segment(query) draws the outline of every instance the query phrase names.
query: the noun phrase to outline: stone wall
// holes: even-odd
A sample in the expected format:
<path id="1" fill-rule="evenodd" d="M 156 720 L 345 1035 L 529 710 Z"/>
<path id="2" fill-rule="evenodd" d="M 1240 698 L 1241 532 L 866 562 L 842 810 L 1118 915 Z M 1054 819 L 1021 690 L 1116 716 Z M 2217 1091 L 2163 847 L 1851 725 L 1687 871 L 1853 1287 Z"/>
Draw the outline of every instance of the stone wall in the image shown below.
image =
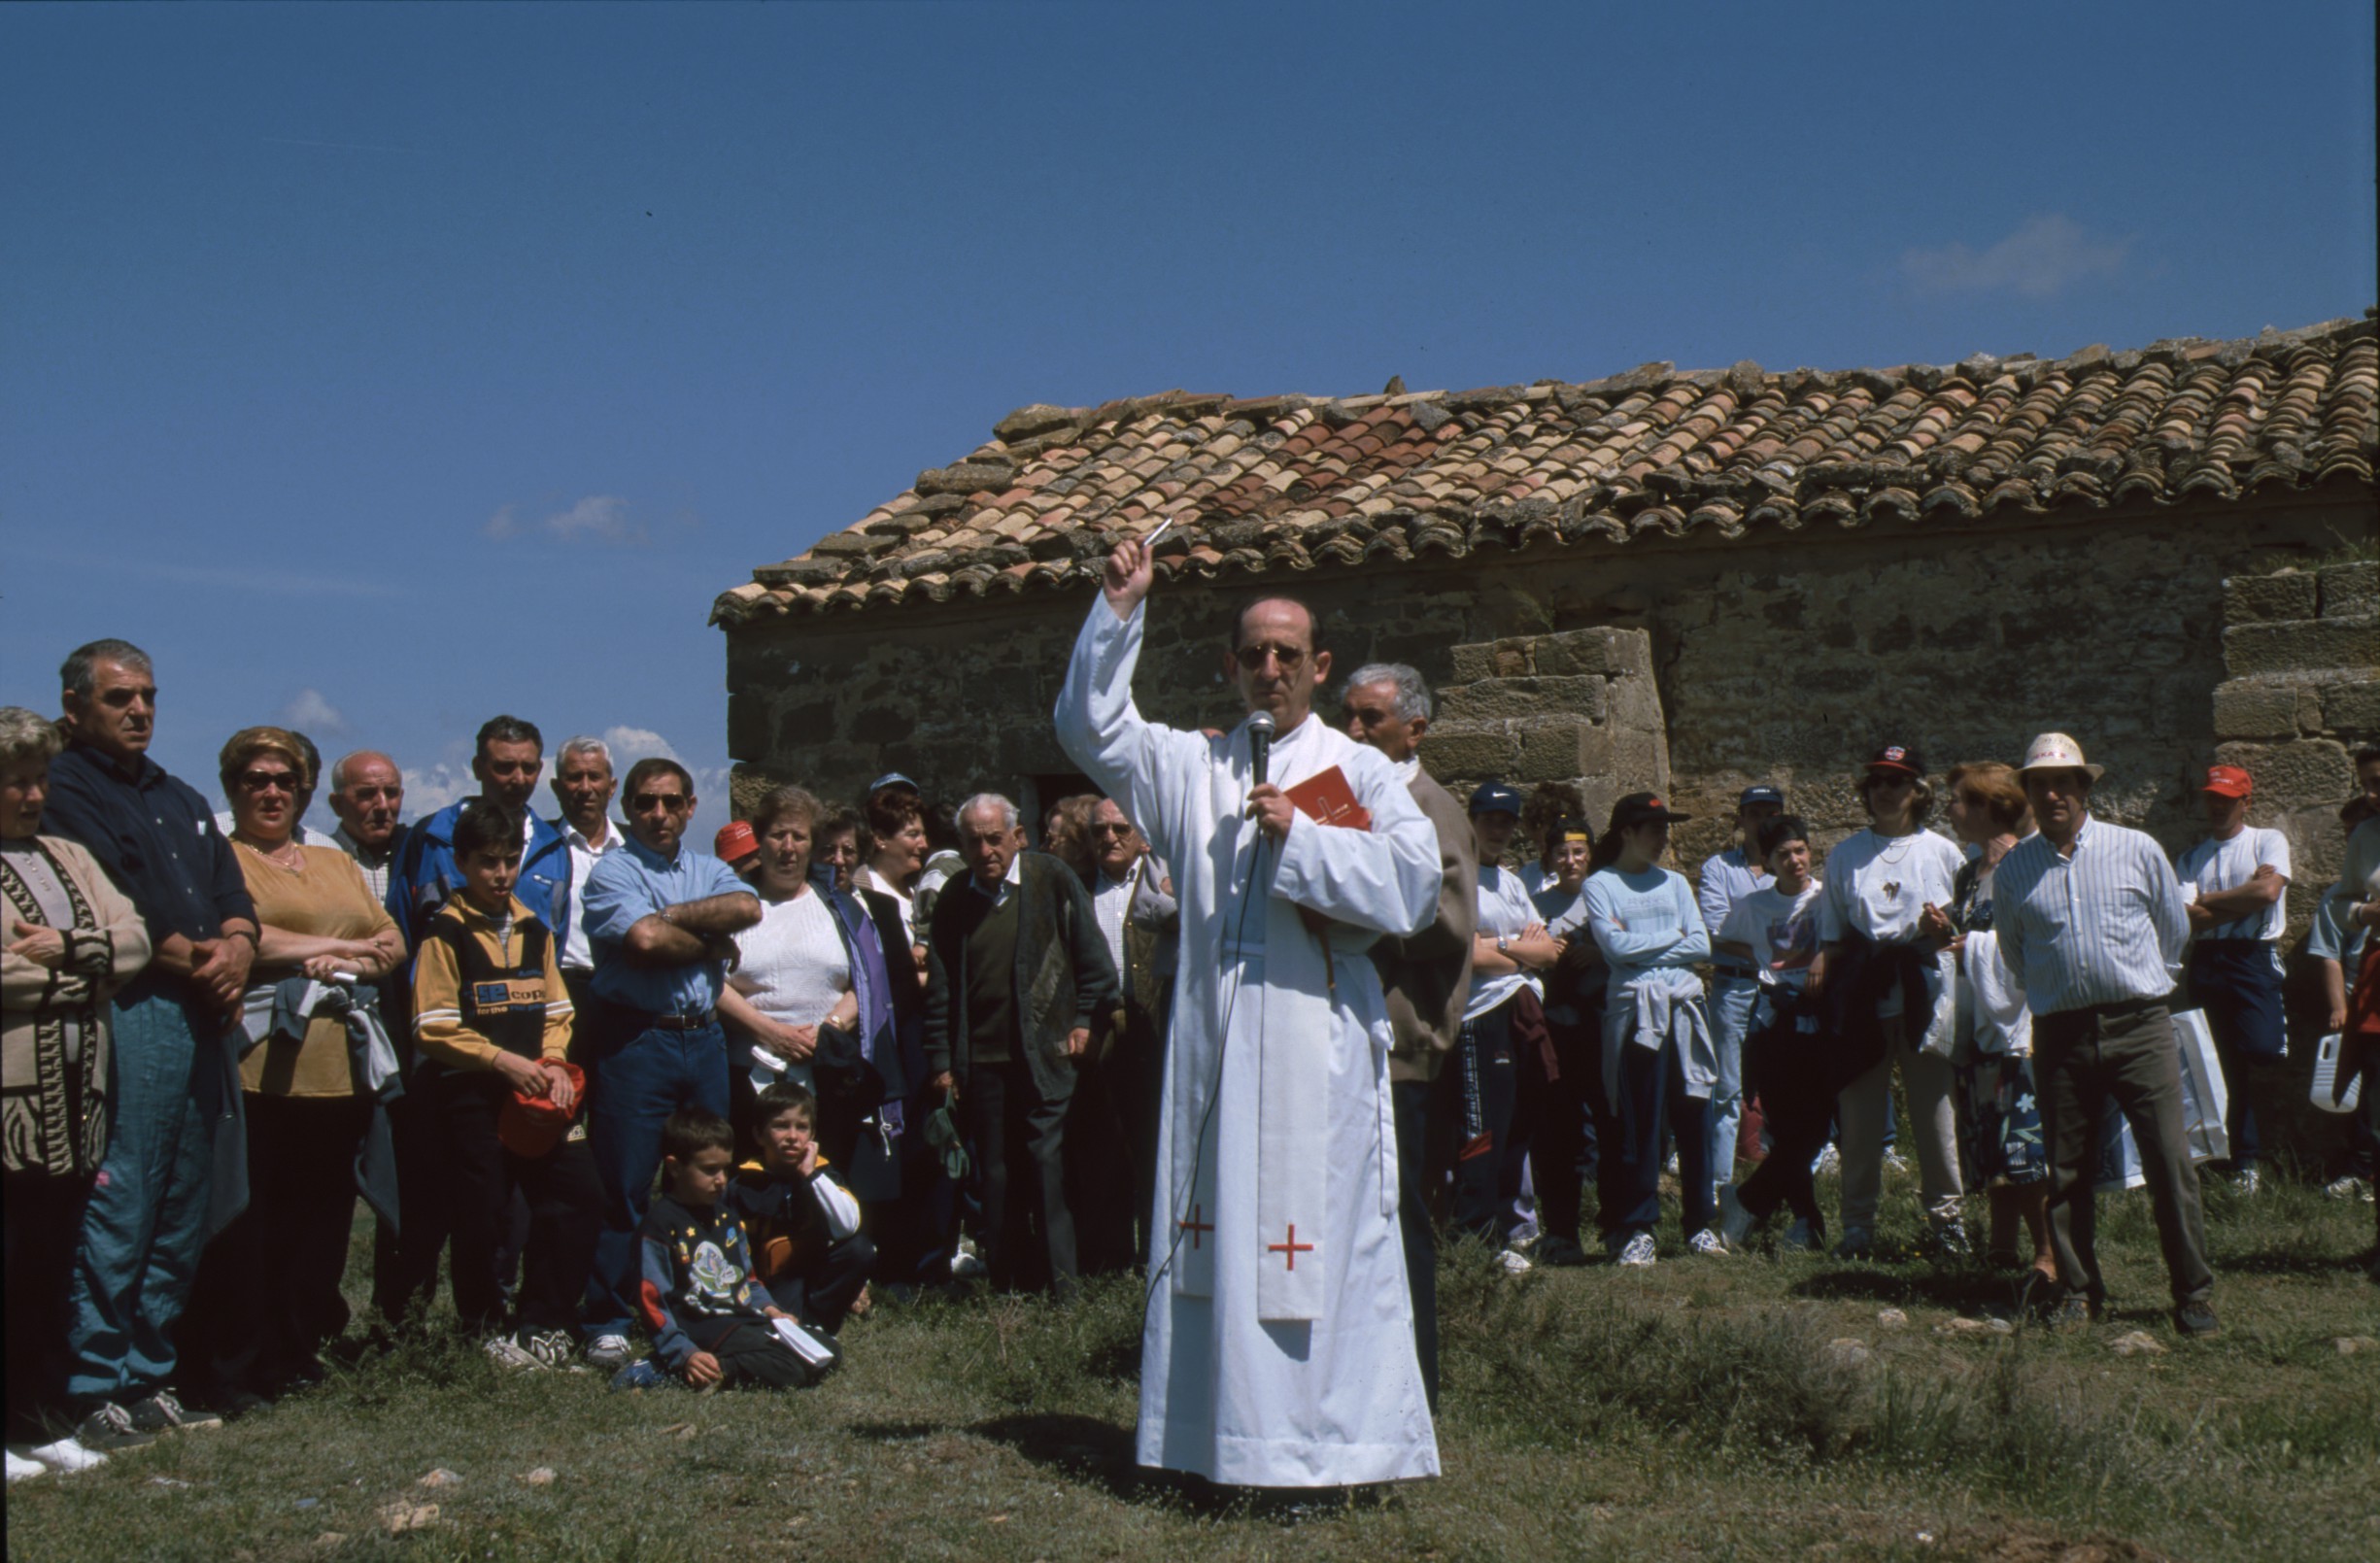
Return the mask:
<path id="1" fill-rule="evenodd" d="M 1456 682 L 1439 690 L 1437 719 L 1422 740 L 1424 766 L 1459 798 L 1482 782 L 1498 778 L 1523 787 L 1554 781 L 1578 786 L 1591 820 L 1601 823 L 1619 795 L 1638 790 L 1664 792 L 1671 785 L 1667 734 L 1651 663 L 1650 635 L 1645 630 L 1607 627 L 1514 637 L 1452 648 Z"/>

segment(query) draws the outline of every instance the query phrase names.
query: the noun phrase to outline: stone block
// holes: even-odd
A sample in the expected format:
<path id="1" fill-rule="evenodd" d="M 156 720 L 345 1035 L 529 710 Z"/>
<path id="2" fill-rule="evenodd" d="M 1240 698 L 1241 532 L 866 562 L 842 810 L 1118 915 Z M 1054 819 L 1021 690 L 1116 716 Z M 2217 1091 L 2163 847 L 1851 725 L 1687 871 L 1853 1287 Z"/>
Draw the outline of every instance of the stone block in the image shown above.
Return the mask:
<path id="1" fill-rule="evenodd" d="M 2227 671 L 2233 676 L 2339 668 L 2363 668 L 2380 665 L 2380 618 L 2361 617 L 2227 626 L 2223 634 Z"/>
<path id="2" fill-rule="evenodd" d="M 2217 746 L 2216 761 L 2247 769 L 2255 781 L 2256 798 L 2261 806 L 2286 809 L 2310 808 L 2341 802 L 2356 790 L 2356 780 L 2348 750 L 2341 743 L 2327 739 L 2302 739 L 2278 743 L 2223 742 Z"/>
<path id="3" fill-rule="evenodd" d="M 1479 721 L 1525 718 L 1550 713 L 1565 713 L 1601 721 L 1605 713 L 1606 681 L 1598 676 L 1494 678 L 1441 691 L 1441 716 L 1449 721 Z"/>
<path id="4" fill-rule="evenodd" d="M 1457 644 L 1451 651 L 1454 680 L 1459 683 L 1472 683 L 1496 677 L 1492 643 Z"/>
<path id="5" fill-rule="evenodd" d="M 1541 673 L 1552 675 L 1603 675 L 1614 671 L 1607 656 L 1607 644 L 1613 632 L 1599 628 L 1551 633 L 1537 637 L 1536 662 Z"/>
<path id="6" fill-rule="evenodd" d="M 2363 561 L 2328 566 L 2320 572 L 2320 613 L 2323 618 L 2366 618 L 2380 613 L 2380 562 Z"/>
<path id="7" fill-rule="evenodd" d="M 2226 624 L 2232 626 L 2253 622 L 2313 619 L 2318 613 L 2318 578 L 2314 573 L 2290 570 L 2274 574 L 2228 577 L 2224 581 Z"/>
<path id="8" fill-rule="evenodd" d="M 2363 739 L 2380 735 L 2380 676 L 2362 680 L 2323 685 L 2319 691 L 2322 727 L 2335 733 L 2352 734 Z"/>
<path id="9" fill-rule="evenodd" d="M 1615 754 L 1610 731 L 1576 716 L 1547 716 L 1516 727 L 1519 739 L 1517 780 L 1532 784 L 1545 781 L 1570 781 L 1581 776 L 1607 774 Z"/>
<path id="10" fill-rule="evenodd" d="M 2297 719 L 2300 685 L 2259 679 L 2236 679 L 2218 686 L 2213 695 L 2213 717 L 2215 733 L 2226 738 L 2271 738 L 2295 735 L 2299 730 Z"/>
<path id="11" fill-rule="evenodd" d="M 1660 734 L 1621 730 L 1613 734 L 1613 776 L 1623 792 L 1644 791 L 1666 793 L 1670 782 L 1667 747 Z"/>
<path id="12" fill-rule="evenodd" d="M 759 758 L 767 752 L 772 731 L 772 704 L 765 695 L 756 692 L 737 692 L 729 696 L 727 719 L 728 752 L 731 758 Z"/>
<path id="13" fill-rule="evenodd" d="M 1611 680 L 1609 692 L 1610 722 L 1616 728 L 1656 733 L 1666 731 L 1657 688 L 1650 676 L 1639 674 Z"/>
<path id="14" fill-rule="evenodd" d="M 1425 768 L 1437 779 L 1482 779 L 1505 775 L 1513 768 L 1517 756 L 1514 738 L 1503 726 L 1474 728 L 1433 729 L 1422 735 L 1419 753 Z"/>

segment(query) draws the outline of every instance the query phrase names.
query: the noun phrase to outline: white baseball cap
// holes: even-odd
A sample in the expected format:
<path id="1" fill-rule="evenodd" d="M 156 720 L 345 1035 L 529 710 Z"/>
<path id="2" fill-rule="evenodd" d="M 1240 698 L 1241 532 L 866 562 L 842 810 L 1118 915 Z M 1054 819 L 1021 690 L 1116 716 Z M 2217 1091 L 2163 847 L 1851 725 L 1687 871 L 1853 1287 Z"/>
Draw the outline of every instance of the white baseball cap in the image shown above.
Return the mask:
<path id="1" fill-rule="evenodd" d="M 2068 734 L 2054 731 L 2037 734 L 2029 743 L 2023 765 L 2018 767 L 2020 774 L 2037 769 L 2082 769 L 2095 782 L 2103 776 L 2105 767 L 2088 763 L 2081 745 Z"/>

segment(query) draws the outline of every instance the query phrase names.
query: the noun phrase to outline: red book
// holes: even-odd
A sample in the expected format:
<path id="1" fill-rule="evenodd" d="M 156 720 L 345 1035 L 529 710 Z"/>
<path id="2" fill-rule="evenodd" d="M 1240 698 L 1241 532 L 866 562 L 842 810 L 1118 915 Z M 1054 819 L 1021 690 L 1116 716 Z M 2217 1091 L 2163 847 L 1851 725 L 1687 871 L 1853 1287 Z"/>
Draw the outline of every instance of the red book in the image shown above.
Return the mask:
<path id="1" fill-rule="evenodd" d="M 1369 830 L 1372 818 L 1357 800 L 1343 772 L 1336 765 L 1283 791 L 1301 812 L 1322 825 Z"/>

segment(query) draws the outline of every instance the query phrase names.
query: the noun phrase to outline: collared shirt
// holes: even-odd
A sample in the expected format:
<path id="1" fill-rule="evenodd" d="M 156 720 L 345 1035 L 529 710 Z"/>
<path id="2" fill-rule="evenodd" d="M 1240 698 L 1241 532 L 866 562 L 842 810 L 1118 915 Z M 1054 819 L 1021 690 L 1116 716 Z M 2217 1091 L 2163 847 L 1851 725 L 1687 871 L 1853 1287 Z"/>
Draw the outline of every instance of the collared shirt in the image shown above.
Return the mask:
<path id="1" fill-rule="evenodd" d="M 729 894 L 755 895 L 722 861 L 681 843 L 673 859 L 664 857 L 629 835 L 624 850 L 603 855 L 595 866 L 585 897 L 586 927 L 595 958 L 593 992 L 604 1001 L 656 1014 L 701 1014 L 716 1006 L 723 974 L 723 962 L 706 959 L 672 968 L 631 965 L 622 950 L 629 932 L 640 918 L 661 913 L 664 908 Z"/>
<path id="2" fill-rule="evenodd" d="M 1021 871 L 1022 852 L 1012 857 L 1003 881 L 990 892 L 984 889 L 971 869 L 965 874 L 965 883 L 979 895 L 984 896 L 997 908 L 1005 903 L 1014 888 L 1021 884 Z"/>
<path id="3" fill-rule="evenodd" d="M 2162 849 L 2148 834 L 2085 816 L 2069 859 L 2043 834 L 2030 836 L 2006 853 L 1995 871 L 1993 925 L 2001 957 L 2024 985 L 2028 1009 L 2036 1015 L 2169 995 L 2191 928 L 2178 881 Z"/>
<path id="4" fill-rule="evenodd" d="M 597 846 L 565 818 L 552 822 L 561 830 L 568 849 L 572 868 L 567 925 L 561 932 L 559 967 L 565 971 L 589 972 L 595 968 L 592 944 L 586 930 L 586 892 L 595 864 L 602 858 L 619 850 L 629 838 L 624 827 L 607 819 L 605 839 Z"/>
<path id="5" fill-rule="evenodd" d="M 2259 866 L 2269 866 L 2286 882 L 2292 871 L 2289 838 L 2278 830 L 2245 827 L 2227 838 L 2207 837 L 2183 854 L 2177 865 L 2177 877 L 2186 884 L 2185 899 L 2191 900 L 2248 885 Z M 2197 932 L 2199 940 L 2280 940 L 2286 935 L 2288 915 L 2285 897 L 2259 910 Z"/>
<path id="6" fill-rule="evenodd" d="M 1746 897 L 1774 883 L 1773 877 L 1763 868 L 1753 864 L 1741 847 L 1730 847 L 1704 860 L 1697 889 L 1697 903 L 1706 927 L 1715 938 L 1727 923 L 1734 906 Z M 1721 968 L 1740 975 L 1743 969 L 1738 962 L 1720 954 L 1715 960 Z"/>
<path id="7" fill-rule="evenodd" d="M 1138 874 L 1138 864 L 1121 878 L 1110 877 L 1104 868 L 1099 870 L 1098 883 L 1091 896 L 1097 922 L 1107 944 L 1113 965 L 1119 975 L 1127 971 L 1124 948 L 1125 931 Z"/>
<path id="8" fill-rule="evenodd" d="M 375 853 L 356 840 L 343 824 L 331 833 L 327 843 L 345 853 L 356 862 L 376 901 L 385 903 L 395 854 L 393 847 L 402 838 L 401 833 L 391 837 L 391 849 Z"/>
<path id="9" fill-rule="evenodd" d="M 218 937 L 224 920 L 255 920 L 255 908 L 229 842 L 218 828 L 203 797 L 144 755 L 129 774 L 94 747 L 73 743 L 51 763 L 44 831 L 74 840 L 90 852 L 141 912 L 153 948 L 174 934 L 194 941 Z M 166 992 L 181 997 L 187 985 L 153 966 L 119 996 L 127 1002 Z"/>

